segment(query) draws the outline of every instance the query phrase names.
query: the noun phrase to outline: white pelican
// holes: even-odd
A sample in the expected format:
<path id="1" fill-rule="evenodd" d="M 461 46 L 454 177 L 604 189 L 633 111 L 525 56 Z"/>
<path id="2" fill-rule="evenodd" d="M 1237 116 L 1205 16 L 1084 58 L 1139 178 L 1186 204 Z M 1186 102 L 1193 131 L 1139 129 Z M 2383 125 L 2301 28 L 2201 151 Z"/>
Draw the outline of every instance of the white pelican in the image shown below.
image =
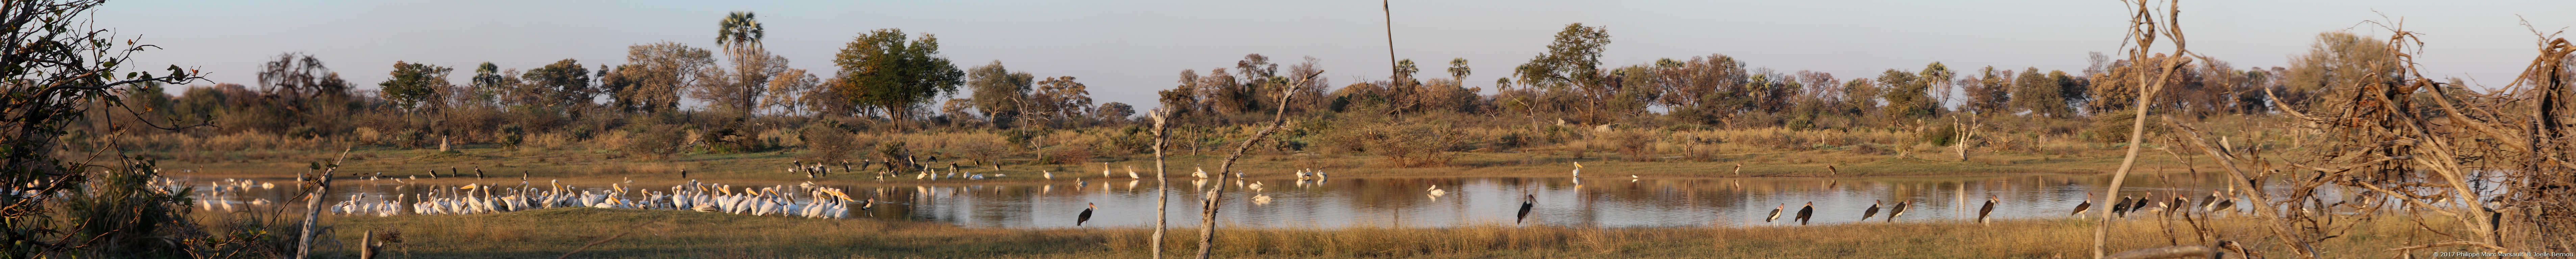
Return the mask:
<path id="1" fill-rule="evenodd" d="M 1580 177 L 1580 170 L 1584 167 L 1578 162 L 1574 162 L 1575 169 L 1571 170 L 1572 177 Z"/>
<path id="2" fill-rule="evenodd" d="M 1431 185 L 1428 189 L 1430 197 L 1434 199 L 1445 195 L 1447 191 L 1439 189 L 1437 185 Z"/>

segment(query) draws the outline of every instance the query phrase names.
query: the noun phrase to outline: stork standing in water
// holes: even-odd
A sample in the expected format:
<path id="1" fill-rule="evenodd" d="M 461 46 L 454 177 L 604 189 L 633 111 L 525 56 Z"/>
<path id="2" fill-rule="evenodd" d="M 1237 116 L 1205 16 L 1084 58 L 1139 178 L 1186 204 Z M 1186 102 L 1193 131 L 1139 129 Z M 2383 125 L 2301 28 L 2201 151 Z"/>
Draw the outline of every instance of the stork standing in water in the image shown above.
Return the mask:
<path id="1" fill-rule="evenodd" d="M 1773 222 L 1780 217 L 1781 213 L 1785 208 L 1785 203 L 1777 207 L 1769 213 L 1768 217 L 1766 217 L 1765 222 Z"/>
<path id="2" fill-rule="evenodd" d="M 1861 220 L 1865 221 L 1867 219 L 1872 217 L 1880 211 L 1884 200 L 1876 200 L 1873 205 L 1865 210 L 1864 216 Z"/>
<path id="3" fill-rule="evenodd" d="M 1535 199 L 1534 194 L 1532 195 L 1526 195 L 1522 204 L 1516 216 L 1516 224 L 1524 221 L 1533 208 Z"/>
<path id="4" fill-rule="evenodd" d="M 1994 195 L 1990 194 L 1989 200 L 1985 202 L 1979 211 L 1977 221 L 1981 223 L 1986 223 L 1990 214 L 1995 208 L 1998 197 Z"/>
<path id="5" fill-rule="evenodd" d="M 1796 220 L 1800 221 L 1801 225 L 1807 225 L 1812 215 L 1814 210 L 1812 202 L 1808 202 L 1798 213 L 1796 217 Z"/>
<path id="6" fill-rule="evenodd" d="M 1086 204 L 1087 208 L 1078 214 L 1077 219 L 1077 226 L 1080 226 L 1091 218 L 1093 214 L 1093 212 L 1096 208 L 1096 204 L 1087 202 Z"/>
<path id="7" fill-rule="evenodd" d="M 2089 200 L 2092 198 L 2092 193 L 2088 192 L 2085 199 L 2076 206 L 2069 215 L 2078 215 L 2082 214 L 2088 210 L 2092 205 Z"/>
<path id="8" fill-rule="evenodd" d="M 1901 203 L 1892 208 L 1890 216 L 1886 218 L 1886 221 L 1891 222 L 1905 213 L 1911 204 L 1910 200 Z"/>

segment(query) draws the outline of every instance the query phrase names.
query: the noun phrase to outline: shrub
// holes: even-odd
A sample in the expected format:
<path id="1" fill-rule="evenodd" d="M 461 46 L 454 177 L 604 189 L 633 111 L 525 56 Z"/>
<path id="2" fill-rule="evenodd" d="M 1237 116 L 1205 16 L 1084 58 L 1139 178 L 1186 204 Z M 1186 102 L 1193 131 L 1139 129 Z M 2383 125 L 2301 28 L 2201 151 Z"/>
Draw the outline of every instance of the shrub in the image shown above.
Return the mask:
<path id="1" fill-rule="evenodd" d="M 639 127 L 628 127 L 627 138 L 619 150 L 629 155 L 636 156 L 652 160 L 666 159 L 680 152 L 684 140 L 689 136 L 675 127 L 668 125 L 636 125 Z"/>
<path id="2" fill-rule="evenodd" d="M 819 124 L 810 124 L 799 131 L 799 139 L 806 145 L 806 152 L 798 156 L 799 160 L 818 161 L 834 161 L 845 160 L 851 152 L 857 150 L 860 146 L 853 134 L 840 128 Z"/>

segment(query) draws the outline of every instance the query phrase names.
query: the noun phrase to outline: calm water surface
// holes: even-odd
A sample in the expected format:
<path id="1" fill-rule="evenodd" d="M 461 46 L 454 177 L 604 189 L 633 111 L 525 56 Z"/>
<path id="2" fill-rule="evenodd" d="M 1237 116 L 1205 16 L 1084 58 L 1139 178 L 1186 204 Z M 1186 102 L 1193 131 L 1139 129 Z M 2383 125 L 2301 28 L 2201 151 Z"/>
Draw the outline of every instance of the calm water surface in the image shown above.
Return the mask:
<path id="1" fill-rule="evenodd" d="M 1228 184 L 1220 219 L 1226 226 L 1276 228 L 1329 228 L 1359 226 L 1434 227 L 1488 224 L 1510 224 L 1525 195 L 1535 196 L 1535 208 L 1526 224 L 1565 226 L 1655 227 L 1757 226 L 1788 223 L 1763 222 L 1773 209 L 1784 207 L 1780 221 L 1789 221 L 1800 207 L 1812 201 L 1817 211 L 1810 224 L 1843 224 L 1860 222 L 1862 211 L 1879 201 L 1889 208 L 1907 200 L 1916 204 L 1896 221 L 1970 221 L 1990 194 L 1999 202 L 1993 217 L 2005 219 L 2065 217 L 2090 192 L 2099 192 L 2111 182 L 2108 175 L 2031 174 L 1966 177 L 1776 178 L 1519 178 L 1497 177 L 1434 178 L 1375 178 L 1341 177 L 1323 181 L 1257 177 L 1242 183 L 1218 183 L 1183 177 L 1173 178 L 1168 215 L 1174 226 L 1196 225 L 1203 190 L 1218 184 Z M 1072 182 L 974 185 L 972 180 L 942 180 L 938 185 L 857 187 L 836 185 L 854 196 L 876 197 L 880 202 L 873 211 L 852 211 L 856 218 L 945 222 L 972 227 L 1023 228 L 1074 227 L 1076 214 L 1093 202 L 1100 208 L 1087 226 L 1119 227 L 1152 226 L 1157 193 L 1153 179 L 1093 179 L 1081 186 Z M 2180 193 L 2196 200 L 2224 182 L 2216 175 L 2133 176 L 2124 185 L 2123 196 L 2155 195 L 2162 201 Z M 343 180 L 331 202 L 348 199 L 382 200 L 398 192 L 417 194 L 420 189 L 454 187 L 409 185 L 388 180 Z M 253 204 L 285 200 L 285 188 L 217 192 L 199 206 L 260 206 Z M 677 182 L 636 182 L 636 187 L 666 190 Z M 795 183 L 730 183 L 738 187 L 791 186 Z M 213 187 L 222 179 L 180 179 Z M 1434 198 L 1428 188 L 1436 185 L 1446 194 Z M 1268 196 L 1268 203 L 1255 204 L 1256 195 Z M 1264 186 L 1261 191 L 1246 190 L 1254 182 Z M 1885 221 L 1885 210 L 1868 221 Z"/>

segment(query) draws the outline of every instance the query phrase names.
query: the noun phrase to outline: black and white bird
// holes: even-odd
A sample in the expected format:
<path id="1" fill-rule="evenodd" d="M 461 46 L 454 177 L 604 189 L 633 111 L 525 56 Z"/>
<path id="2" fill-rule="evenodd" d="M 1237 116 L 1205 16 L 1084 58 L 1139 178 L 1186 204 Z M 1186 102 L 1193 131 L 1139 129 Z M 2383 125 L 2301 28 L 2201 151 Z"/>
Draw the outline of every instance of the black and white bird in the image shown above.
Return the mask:
<path id="1" fill-rule="evenodd" d="M 1773 222 L 1780 217 L 1781 213 L 1785 208 L 1785 203 L 1775 208 L 1769 215 L 1765 220 L 1765 222 Z"/>
<path id="2" fill-rule="evenodd" d="M 1910 200 L 1901 203 L 1892 208 L 1890 215 L 1885 220 L 1890 222 L 1904 214 L 1910 206 L 1911 202 Z"/>
<path id="3" fill-rule="evenodd" d="M 1814 210 L 1812 202 L 1808 202 L 1798 213 L 1796 219 L 1800 221 L 1801 225 L 1807 225 L 1812 215 Z"/>
<path id="4" fill-rule="evenodd" d="M 1876 200 L 1873 205 L 1865 210 L 1864 216 L 1861 220 L 1865 220 L 1872 217 L 1880 211 L 1883 204 L 1883 200 Z"/>
<path id="5" fill-rule="evenodd" d="M 1998 197 L 1990 193 L 1989 200 L 1984 203 L 1978 214 L 1977 221 L 1984 224 L 1996 207 Z"/>
<path id="6" fill-rule="evenodd" d="M 1078 214 L 1077 219 L 1077 226 L 1080 226 L 1087 221 L 1092 218 L 1093 212 L 1096 208 L 1096 204 L 1092 203 L 1086 203 L 1087 208 Z"/>
<path id="7" fill-rule="evenodd" d="M 2089 202 L 2093 193 L 2088 192 L 2085 199 L 2076 206 L 2069 215 L 2078 215 L 2082 214 L 2091 208 L 2093 204 Z"/>

